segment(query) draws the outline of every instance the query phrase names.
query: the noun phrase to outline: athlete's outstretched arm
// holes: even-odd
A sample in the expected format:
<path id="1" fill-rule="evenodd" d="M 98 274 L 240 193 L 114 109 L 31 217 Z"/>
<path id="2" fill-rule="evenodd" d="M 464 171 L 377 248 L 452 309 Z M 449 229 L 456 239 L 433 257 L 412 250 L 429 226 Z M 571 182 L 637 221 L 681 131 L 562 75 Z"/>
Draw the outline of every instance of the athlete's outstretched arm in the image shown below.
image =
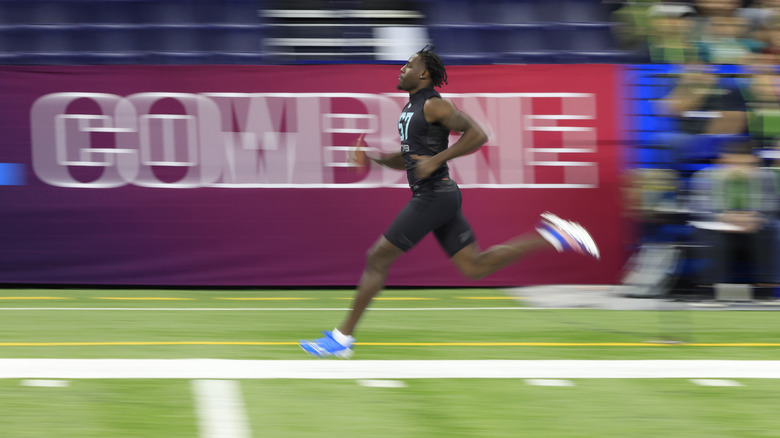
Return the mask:
<path id="1" fill-rule="evenodd" d="M 383 166 L 394 169 L 399 170 L 405 170 L 406 168 L 401 152 L 389 153 L 378 151 L 367 151 L 366 156 L 373 161 Z"/>
<path id="2" fill-rule="evenodd" d="M 424 106 L 425 119 L 430 123 L 438 123 L 451 131 L 462 132 L 460 139 L 448 148 L 432 157 L 415 157 L 418 161 L 416 172 L 421 177 L 426 177 L 432 173 L 445 162 L 455 158 L 475 151 L 489 139 L 483 129 L 466 114 L 460 111 L 448 100 L 436 98 L 432 98 L 427 100 Z"/>
<path id="3" fill-rule="evenodd" d="M 361 135 L 348 155 L 350 161 L 359 167 L 363 167 L 366 163 L 366 158 L 386 167 L 399 170 L 405 170 L 406 168 L 404 160 L 400 151 L 392 153 L 389 153 L 367 146 L 364 140 L 364 134 Z"/>

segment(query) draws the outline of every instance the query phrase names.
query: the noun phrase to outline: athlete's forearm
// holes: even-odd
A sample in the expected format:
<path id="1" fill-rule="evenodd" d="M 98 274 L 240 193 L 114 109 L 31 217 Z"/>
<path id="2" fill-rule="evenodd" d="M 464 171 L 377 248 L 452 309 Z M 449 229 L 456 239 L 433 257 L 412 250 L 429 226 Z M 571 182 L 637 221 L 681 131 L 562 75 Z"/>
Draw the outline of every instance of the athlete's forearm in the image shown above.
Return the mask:
<path id="1" fill-rule="evenodd" d="M 368 158 L 377 163 L 381 165 L 392 169 L 401 170 L 405 170 L 406 166 L 402 156 L 401 152 L 390 153 L 386 153 L 379 151 L 375 151 L 377 152 L 367 154 Z"/>
<path id="2" fill-rule="evenodd" d="M 462 133 L 461 138 L 448 148 L 430 158 L 432 160 L 431 164 L 441 165 L 447 161 L 474 152 L 486 142 L 488 138 L 483 129 L 470 117 L 466 114 L 460 111 L 449 101 L 440 99 L 429 99 L 424 106 L 426 120 L 430 123 L 439 123 L 448 130 Z"/>
<path id="3" fill-rule="evenodd" d="M 432 157 L 440 164 L 458 157 L 472 153 L 481 147 L 489 138 L 482 128 L 466 116 L 461 114 L 465 122 L 461 125 L 456 125 L 453 130 L 461 131 L 462 135 L 456 142 L 446 149 Z"/>
<path id="4" fill-rule="evenodd" d="M 481 128 L 476 127 L 476 129 L 471 129 L 464 131 L 458 141 L 437 155 L 441 161 L 448 161 L 455 158 L 472 153 L 481 147 L 489 139 Z"/>

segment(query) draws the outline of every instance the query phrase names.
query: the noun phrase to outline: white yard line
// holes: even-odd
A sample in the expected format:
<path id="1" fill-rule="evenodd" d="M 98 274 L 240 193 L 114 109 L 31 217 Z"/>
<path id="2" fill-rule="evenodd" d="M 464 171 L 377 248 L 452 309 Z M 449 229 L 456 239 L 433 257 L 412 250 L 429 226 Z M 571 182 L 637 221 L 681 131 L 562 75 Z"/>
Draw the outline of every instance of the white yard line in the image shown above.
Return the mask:
<path id="1" fill-rule="evenodd" d="M 743 386 L 741 383 L 733 380 L 723 379 L 690 379 L 691 382 L 697 385 L 703 386 L 726 387 L 734 387 Z"/>
<path id="2" fill-rule="evenodd" d="M 368 379 L 364 380 L 357 380 L 358 385 L 367 387 L 386 388 L 404 388 L 408 386 L 404 381 L 398 380 L 376 379 Z"/>
<path id="3" fill-rule="evenodd" d="M 70 383 L 66 380 L 50 380 L 31 379 L 21 381 L 21 386 L 40 387 L 68 387 Z"/>
<path id="4" fill-rule="evenodd" d="M 569 380 L 559 379 L 526 379 L 526 384 L 533 386 L 561 387 L 567 387 L 574 386 L 573 382 Z"/>
<path id="5" fill-rule="evenodd" d="M 199 424 L 200 438 L 251 438 L 251 433 L 248 421 L 239 383 L 234 380 L 192 380 L 192 387 Z"/>
<path id="6" fill-rule="evenodd" d="M 780 361 L 700 360 L 303 360 L 238 360 L 216 359 L 0 359 L 0 378 L 15 379 L 223 379 L 356 379 L 484 378 L 552 379 L 657 378 L 712 379 L 730 379 L 749 378 L 780 379 Z"/>

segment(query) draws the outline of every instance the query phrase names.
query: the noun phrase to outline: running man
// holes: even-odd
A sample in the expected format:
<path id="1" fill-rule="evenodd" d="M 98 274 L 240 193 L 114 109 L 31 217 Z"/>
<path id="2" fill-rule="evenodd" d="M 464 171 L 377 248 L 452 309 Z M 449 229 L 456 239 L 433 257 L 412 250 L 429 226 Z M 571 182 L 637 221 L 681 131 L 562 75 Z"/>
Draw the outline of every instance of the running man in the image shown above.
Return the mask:
<path id="1" fill-rule="evenodd" d="M 338 328 L 323 332 L 325 337 L 311 341 L 303 340 L 299 345 L 307 352 L 318 357 L 333 356 L 347 358 L 353 354 L 354 332 L 357 324 L 370 302 L 384 287 L 389 269 L 395 260 L 432 232 L 461 273 L 470 279 L 480 279 L 508 265 L 533 252 L 553 248 L 559 251 L 573 251 L 599 258 L 599 250 L 589 233 L 579 224 L 562 219 L 550 213 L 543 213 L 537 229 L 484 251 L 480 250 L 470 226 L 461 211 L 461 194 L 457 185 L 449 176 L 447 161 L 474 152 L 487 141 L 487 135 L 477 123 L 433 89 L 447 82 L 447 74 L 441 59 L 432 51 L 424 49 L 413 55 L 401 69 L 397 89 L 409 92 L 410 98 L 399 119 L 400 151 L 392 153 L 372 151 L 366 153 L 367 157 L 380 165 L 399 170 L 406 170 L 413 196 L 385 232 L 368 251 L 366 262 L 350 312 Z M 461 136 L 452 146 L 448 147 L 450 131 L 461 132 Z"/>

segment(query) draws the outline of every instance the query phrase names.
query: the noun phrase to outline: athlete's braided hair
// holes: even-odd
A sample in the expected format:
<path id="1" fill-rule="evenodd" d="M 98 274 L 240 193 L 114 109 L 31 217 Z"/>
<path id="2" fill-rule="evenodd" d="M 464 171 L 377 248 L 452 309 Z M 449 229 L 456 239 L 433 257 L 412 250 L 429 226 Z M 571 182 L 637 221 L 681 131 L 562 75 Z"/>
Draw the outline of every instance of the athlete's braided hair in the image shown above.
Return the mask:
<path id="1" fill-rule="evenodd" d="M 426 69 L 430 73 L 430 78 L 434 87 L 441 87 L 442 84 L 447 84 L 447 73 L 444 64 L 438 55 L 432 51 L 435 46 L 428 45 L 416 54 L 421 57 L 424 63 Z"/>

